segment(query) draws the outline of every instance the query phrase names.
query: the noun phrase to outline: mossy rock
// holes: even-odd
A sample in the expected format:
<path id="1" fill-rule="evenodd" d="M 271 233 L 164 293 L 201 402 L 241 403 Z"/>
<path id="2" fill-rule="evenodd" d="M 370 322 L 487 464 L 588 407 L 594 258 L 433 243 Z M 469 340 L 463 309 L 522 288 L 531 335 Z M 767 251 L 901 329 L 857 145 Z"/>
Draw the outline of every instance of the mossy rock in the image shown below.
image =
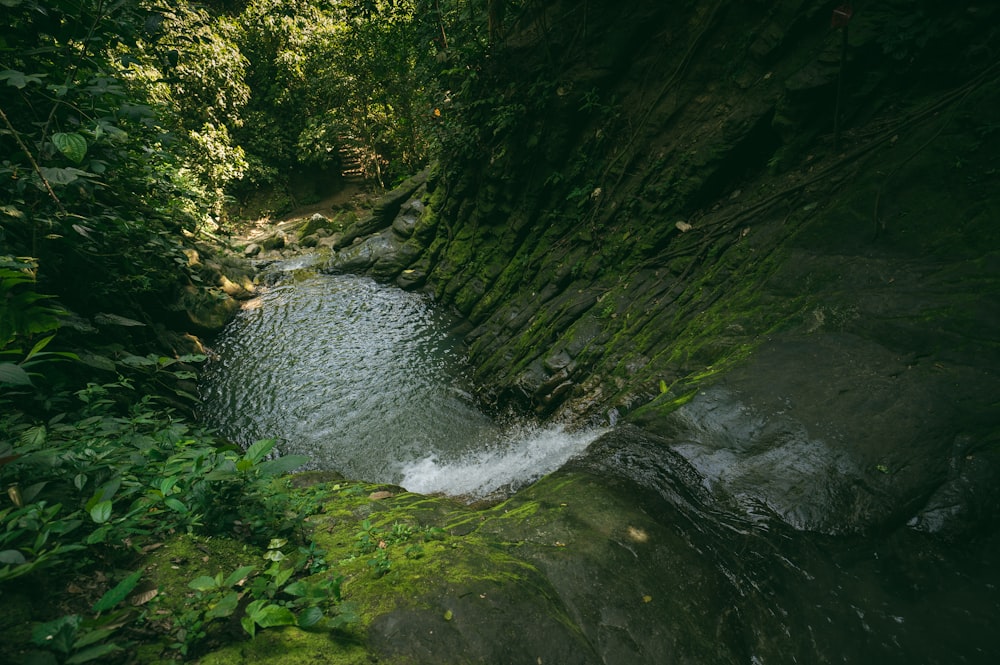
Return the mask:
<path id="1" fill-rule="evenodd" d="M 308 236 L 314 235 L 321 229 L 333 229 L 337 226 L 330 220 L 317 212 L 309 218 L 303 225 L 299 227 L 296 233 L 297 237 L 302 241 Z"/>
<path id="2" fill-rule="evenodd" d="M 190 324 L 194 326 L 198 332 L 216 332 L 224 328 L 239 308 L 239 303 L 231 297 L 222 288 L 200 288 L 189 284 L 182 292 L 176 306 L 185 313 Z"/>
<path id="3" fill-rule="evenodd" d="M 285 236 L 279 233 L 276 233 L 272 236 L 270 236 L 261 241 L 260 246 L 267 250 L 281 249 L 285 247 Z"/>

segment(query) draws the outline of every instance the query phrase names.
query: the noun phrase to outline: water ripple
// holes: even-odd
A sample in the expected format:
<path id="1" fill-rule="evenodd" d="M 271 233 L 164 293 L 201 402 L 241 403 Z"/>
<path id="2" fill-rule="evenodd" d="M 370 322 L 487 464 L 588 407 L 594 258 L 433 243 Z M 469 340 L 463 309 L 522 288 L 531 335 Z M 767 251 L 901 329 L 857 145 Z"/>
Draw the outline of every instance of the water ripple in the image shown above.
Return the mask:
<path id="1" fill-rule="evenodd" d="M 279 437 L 282 452 L 308 455 L 314 468 L 335 469 L 351 477 L 378 482 L 405 482 L 423 490 L 469 495 L 514 486 L 555 467 L 586 445 L 583 439 L 554 430 L 541 438 L 506 432 L 477 409 L 471 397 L 470 374 L 459 338 L 447 334 L 456 322 L 424 296 L 377 284 L 368 278 L 337 274 L 284 283 L 263 294 L 259 306 L 243 311 L 215 343 L 218 357 L 207 366 L 202 387 L 202 419 L 226 437 L 245 446 L 260 438 Z"/>

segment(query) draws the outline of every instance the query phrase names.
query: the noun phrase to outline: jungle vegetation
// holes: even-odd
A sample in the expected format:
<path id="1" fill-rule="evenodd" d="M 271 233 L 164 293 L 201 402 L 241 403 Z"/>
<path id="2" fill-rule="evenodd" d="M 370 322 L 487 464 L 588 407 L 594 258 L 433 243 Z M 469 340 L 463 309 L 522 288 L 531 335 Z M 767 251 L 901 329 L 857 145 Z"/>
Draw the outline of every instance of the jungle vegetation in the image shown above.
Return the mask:
<path id="1" fill-rule="evenodd" d="M 316 506 L 288 495 L 281 474 L 303 464 L 301 457 L 273 457 L 274 441 L 262 441 L 245 451 L 216 439 L 189 421 L 197 366 L 206 357 L 174 331 L 178 299 L 205 286 L 190 257 L 193 242 L 229 232 L 240 198 L 266 190 L 279 208 L 295 203 L 289 187 L 304 173 L 339 173 L 345 149 L 359 160 L 368 178 L 383 187 L 410 174 L 461 130 L 460 105 L 473 112 L 481 103 L 470 92 L 499 34 L 498 9 L 519 10 L 521 4 L 464 0 L 215 0 L 206 3 L 108 0 L 2 0 L 0 36 L 0 480 L 6 493 L 0 509 L 0 593 L 5 609 L 0 661 L 83 663 L 130 652 L 137 643 L 153 645 L 155 658 L 187 658 L 221 637 L 208 624 L 234 622 L 247 634 L 274 625 L 335 628 L 350 621 L 350 613 L 335 609 L 338 579 L 332 572 L 318 588 L 298 579 L 327 568 L 302 521 Z M 254 565 L 240 560 L 225 575 L 189 581 L 187 608 L 159 608 L 137 561 L 171 534 L 202 538 L 225 535 L 256 549 Z"/>

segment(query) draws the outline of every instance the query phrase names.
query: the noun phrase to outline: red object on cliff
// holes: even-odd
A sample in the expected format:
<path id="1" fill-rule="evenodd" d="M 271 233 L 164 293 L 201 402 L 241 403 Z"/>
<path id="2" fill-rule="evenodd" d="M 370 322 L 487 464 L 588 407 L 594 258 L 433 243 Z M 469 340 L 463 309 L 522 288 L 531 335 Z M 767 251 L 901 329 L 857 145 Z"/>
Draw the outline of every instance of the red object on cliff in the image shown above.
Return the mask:
<path id="1" fill-rule="evenodd" d="M 853 15 L 853 9 L 850 3 L 846 3 L 833 10 L 831 21 L 831 27 L 835 29 L 847 27 Z"/>

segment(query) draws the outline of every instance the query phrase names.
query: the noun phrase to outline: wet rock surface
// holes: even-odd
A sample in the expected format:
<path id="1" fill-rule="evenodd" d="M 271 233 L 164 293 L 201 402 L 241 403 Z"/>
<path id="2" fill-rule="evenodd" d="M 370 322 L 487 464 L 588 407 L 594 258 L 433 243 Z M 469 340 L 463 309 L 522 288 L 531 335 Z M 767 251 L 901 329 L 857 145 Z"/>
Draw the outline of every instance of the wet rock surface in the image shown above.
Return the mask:
<path id="1" fill-rule="evenodd" d="M 662 450 L 666 442 L 629 426 L 609 434 L 578 460 L 492 508 L 467 507 L 445 498 L 415 495 L 398 488 L 341 481 L 320 486 L 327 497 L 327 511 L 313 519 L 318 542 L 343 576 L 342 599 L 360 618 L 347 632 L 336 637 L 289 628 L 207 656 L 202 662 L 349 662 L 426 663 L 457 662 L 660 663 L 783 663 L 788 662 L 981 663 L 1000 646 L 990 626 L 998 605 L 995 537 L 984 540 L 960 557 L 948 556 L 938 540 L 904 529 L 872 539 L 832 538 L 791 530 L 771 513 L 736 518 L 704 490 L 688 485 L 693 473 L 682 457 Z M 359 547 L 359 531 L 385 540 L 373 552 Z"/>

